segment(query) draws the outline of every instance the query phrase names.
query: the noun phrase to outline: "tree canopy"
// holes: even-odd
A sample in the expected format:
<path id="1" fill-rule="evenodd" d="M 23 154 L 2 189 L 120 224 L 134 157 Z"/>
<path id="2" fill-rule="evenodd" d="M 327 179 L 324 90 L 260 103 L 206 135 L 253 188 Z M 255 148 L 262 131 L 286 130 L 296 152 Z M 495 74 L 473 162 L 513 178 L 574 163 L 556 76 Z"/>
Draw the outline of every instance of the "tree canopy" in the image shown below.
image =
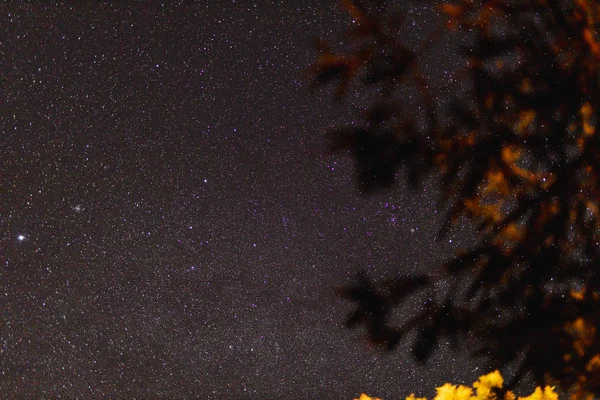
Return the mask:
<path id="1" fill-rule="evenodd" d="M 600 102 L 600 3 L 596 0 L 558 1 L 530 0 L 449 0 L 435 3 L 441 17 L 439 28 L 419 44 L 410 43 L 400 33 L 409 17 L 390 0 L 342 0 L 343 5 L 352 18 L 340 51 L 319 40 L 312 76 L 316 85 L 334 84 L 336 98 L 342 101 L 350 87 L 377 93 L 365 106 L 359 124 L 338 127 L 327 133 L 331 151 L 351 155 L 355 161 L 358 187 L 367 193 L 391 187 L 400 171 L 414 187 L 430 176 L 438 177 L 449 211 L 439 233 L 441 239 L 465 216 L 476 224 L 479 241 L 474 247 L 462 250 L 443 266 L 449 281 L 468 287 L 464 290 L 452 290 L 426 304 L 417 316 L 396 327 L 387 321 L 391 310 L 412 294 L 433 285 L 427 274 L 374 283 L 361 276 L 355 285 L 342 289 L 340 294 L 356 303 L 356 309 L 348 319 L 348 327 L 365 325 L 372 340 L 390 350 L 412 329 L 419 332 L 412 352 L 419 361 L 427 358 L 441 338 L 477 337 L 479 345 L 473 354 L 486 356 L 495 369 L 517 362 L 520 366 L 507 387 L 512 387 L 529 373 L 537 384 L 557 385 L 576 398 L 600 394 L 600 342 L 595 335 L 600 327 L 599 212 L 600 137 L 596 132 Z M 454 35 L 465 67 L 454 75 L 460 78 L 461 91 L 436 94 L 422 65 L 423 57 L 448 35 Z M 401 96 L 409 87 L 417 94 L 417 101 Z"/>

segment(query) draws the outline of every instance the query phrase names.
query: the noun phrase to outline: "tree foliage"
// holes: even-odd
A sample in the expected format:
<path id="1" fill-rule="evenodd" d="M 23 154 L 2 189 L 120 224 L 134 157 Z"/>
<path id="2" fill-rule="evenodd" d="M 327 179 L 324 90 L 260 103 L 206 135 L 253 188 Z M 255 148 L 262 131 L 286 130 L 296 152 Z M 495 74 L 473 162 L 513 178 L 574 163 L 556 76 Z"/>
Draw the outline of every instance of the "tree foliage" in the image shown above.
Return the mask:
<path id="1" fill-rule="evenodd" d="M 452 0 L 436 3 L 444 19 L 439 29 L 421 45 L 409 45 L 398 32 L 406 16 L 392 8 L 392 2 L 379 0 L 342 0 L 352 19 L 343 50 L 337 51 L 320 41 L 312 75 L 317 85 L 335 84 L 335 97 L 343 99 L 351 85 L 380 94 L 366 106 L 360 124 L 333 129 L 328 134 L 331 151 L 350 153 L 355 160 L 358 185 L 366 193 L 389 187 L 401 170 L 413 186 L 421 183 L 426 176 L 437 176 L 450 210 L 440 231 L 441 238 L 463 217 L 470 218 L 476 225 L 480 236 L 476 246 L 463 250 L 443 266 L 450 281 L 468 283 L 467 291 L 455 290 L 428 303 L 417 316 L 396 327 L 389 324 L 388 314 L 416 290 L 428 290 L 432 283 L 426 275 L 376 283 L 360 278 L 356 285 L 342 289 L 341 294 L 356 303 L 358 309 L 348 318 L 348 326 L 366 325 L 372 341 L 391 349 L 413 328 L 419 333 L 413 348 L 415 358 L 425 360 L 442 337 L 476 337 L 480 344 L 473 354 L 486 356 L 497 369 L 517 361 L 520 367 L 509 384 L 510 388 L 529 372 L 537 384 L 555 384 L 570 392 L 573 398 L 583 398 L 584 394 L 600 395 L 600 342 L 595 336 L 600 327 L 599 214 L 600 136 L 596 133 L 600 103 L 600 2 L 596 0 L 553 1 L 537 0 Z M 422 70 L 423 57 L 441 37 L 456 35 L 465 64 L 461 85 L 469 95 L 444 94 L 441 102 Z M 414 109 L 414 103 L 398 95 L 409 87 L 417 91 L 420 111 Z"/>
<path id="2" fill-rule="evenodd" d="M 447 383 L 435 389 L 437 393 L 433 400 L 517 400 L 517 396 L 511 391 L 503 389 L 503 378 L 498 370 L 489 374 L 481 376 L 477 381 L 473 383 L 472 388 L 462 385 L 455 385 Z M 518 400 L 558 400 L 558 396 L 555 392 L 553 387 L 547 386 L 543 389 L 538 386 L 533 393 L 526 397 L 518 397 Z M 361 394 L 360 398 L 354 400 L 382 400 L 380 399 L 371 397 L 365 394 Z M 416 397 L 413 393 L 405 399 L 408 400 L 427 400 L 426 398 Z"/>

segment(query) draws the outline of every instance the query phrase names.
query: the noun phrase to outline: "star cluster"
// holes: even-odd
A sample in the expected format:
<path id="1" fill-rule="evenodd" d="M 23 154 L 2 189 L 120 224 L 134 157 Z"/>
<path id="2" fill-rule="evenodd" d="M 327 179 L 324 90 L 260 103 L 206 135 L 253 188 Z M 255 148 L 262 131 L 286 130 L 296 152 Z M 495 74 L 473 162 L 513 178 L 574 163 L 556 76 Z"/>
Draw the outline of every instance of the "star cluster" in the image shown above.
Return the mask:
<path id="1" fill-rule="evenodd" d="M 0 391 L 9 398 L 60 397 L 180 398 L 202 396 L 209 398 L 351 398 L 366 389 L 386 399 L 449 380 L 475 379 L 479 374 L 448 362 L 448 353 L 444 347 L 426 365 L 416 365 L 404 354 L 411 342 L 388 356 L 367 347 L 359 334 L 342 328 L 349 305 L 338 300 L 334 289 L 348 282 L 359 269 L 380 277 L 429 269 L 461 245 L 461 238 L 451 237 L 442 243 L 434 240 L 441 216 L 431 184 L 413 193 L 399 183 L 396 189 L 368 197 L 357 194 L 350 160 L 326 155 L 323 134 L 327 128 L 354 118 L 347 107 L 336 105 L 326 93 L 308 94 L 306 71 L 314 56 L 310 40 L 313 35 L 336 41 L 348 18 L 334 2 L 242 2 L 233 0 L 178 5 L 174 2 L 84 3 L 74 6 L 27 3 L 0 6 L 5 33 L 0 48 L 3 62 L 0 131 L 0 304 L 3 311 L 0 332 Z"/>

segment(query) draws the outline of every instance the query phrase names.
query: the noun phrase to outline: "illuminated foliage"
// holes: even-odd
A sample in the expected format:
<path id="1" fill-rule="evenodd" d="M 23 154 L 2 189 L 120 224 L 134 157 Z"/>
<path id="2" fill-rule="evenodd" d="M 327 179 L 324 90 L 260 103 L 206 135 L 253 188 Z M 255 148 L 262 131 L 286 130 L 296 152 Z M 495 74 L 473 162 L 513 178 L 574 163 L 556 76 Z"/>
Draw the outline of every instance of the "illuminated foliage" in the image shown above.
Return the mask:
<path id="1" fill-rule="evenodd" d="M 503 383 L 503 379 L 498 370 L 487 375 L 481 376 L 477 381 L 473 383 L 472 388 L 462 385 L 455 385 L 447 383 L 435 389 L 437 393 L 433 400 L 532 400 L 558 400 L 558 396 L 552 387 L 547 386 L 543 389 L 538 386 L 531 395 L 524 397 L 517 397 L 512 391 L 502 390 Z M 362 394 L 359 399 L 353 400 L 381 400 L 381 399 L 369 397 L 368 395 Z M 424 397 L 417 397 L 412 393 L 406 400 L 428 400 Z"/>
<path id="2" fill-rule="evenodd" d="M 400 170 L 414 187 L 427 176 L 437 176 L 450 210 L 440 232 L 441 238 L 465 216 L 475 223 L 480 236 L 477 246 L 461 251 L 443 267 L 452 285 L 468 284 L 466 291 L 454 290 L 427 303 L 421 313 L 398 327 L 388 325 L 390 311 L 416 290 L 432 290 L 428 275 L 374 284 L 362 276 L 356 285 L 342 290 L 342 295 L 358 304 L 357 310 L 349 319 L 349 326 L 366 325 L 372 341 L 391 350 L 411 328 L 419 333 L 412 350 L 419 361 L 427 358 L 443 335 L 453 340 L 461 335 L 478 338 L 480 346 L 474 354 L 486 356 L 492 365 L 501 368 L 520 359 L 518 370 L 509 383 L 510 388 L 528 372 L 540 386 L 546 383 L 563 387 L 574 400 L 600 394 L 600 343 L 595 336 L 600 326 L 600 275 L 595 270 L 600 264 L 600 216 L 599 212 L 600 138 L 596 131 L 600 101 L 600 0 L 549 1 L 539 0 L 451 0 L 437 3 L 441 26 L 420 44 L 405 42 L 399 32 L 407 18 L 390 0 L 346 0 L 341 2 L 352 18 L 344 51 L 338 52 L 320 42 L 313 72 L 317 85 L 337 81 L 336 96 L 342 100 L 352 84 L 380 95 L 365 107 L 362 123 L 329 131 L 330 150 L 349 153 L 355 158 L 358 184 L 363 191 L 370 192 L 390 186 Z M 423 59 L 434 44 L 454 34 L 466 67 L 454 75 L 462 77 L 454 96 L 452 91 L 441 91 L 423 71 Z M 417 100 L 401 95 L 411 90 L 417 94 Z"/>

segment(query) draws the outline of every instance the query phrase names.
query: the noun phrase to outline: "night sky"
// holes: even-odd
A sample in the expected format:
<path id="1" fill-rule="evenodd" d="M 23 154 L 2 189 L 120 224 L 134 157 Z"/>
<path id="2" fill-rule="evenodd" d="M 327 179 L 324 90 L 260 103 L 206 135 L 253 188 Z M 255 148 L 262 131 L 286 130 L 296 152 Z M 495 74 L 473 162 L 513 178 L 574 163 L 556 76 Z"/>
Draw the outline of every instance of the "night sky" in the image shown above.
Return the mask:
<path id="1" fill-rule="evenodd" d="M 357 191 L 351 158 L 326 154 L 325 130 L 351 121 L 360 105 L 356 98 L 337 105 L 328 91 L 309 92 L 306 71 L 316 55 L 311 44 L 312 36 L 336 40 L 349 19 L 336 2 L 314 1 L 199 1 L 196 6 L 142 1 L 48 7 L 49 2 L 0 6 L 0 310 L 0 398 L 111 398 L 351 399 L 363 392 L 389 400 L 402 398 L 412 392 L 432 396 L 433 387 L 446 381 L 472 383 L 483 371 L 442 346 L 426 364 L 416 365 L 409 355 L 411 338 L 390 355 L 368 346 L 363 332 L 344 329 L 345 317 L 353 305 L 337 298 L 334 289 L 348 283 L 360 269 L 377 278 L 430 270 L 464 243 L 458 235 L 434 240 L 443 212 L 437 209 L 435 184 L 411 191 L 399 180 L 394 189 L 366 197 Z M 408 314 L 424 300 L 416 298 L 401 313 Z"/>

